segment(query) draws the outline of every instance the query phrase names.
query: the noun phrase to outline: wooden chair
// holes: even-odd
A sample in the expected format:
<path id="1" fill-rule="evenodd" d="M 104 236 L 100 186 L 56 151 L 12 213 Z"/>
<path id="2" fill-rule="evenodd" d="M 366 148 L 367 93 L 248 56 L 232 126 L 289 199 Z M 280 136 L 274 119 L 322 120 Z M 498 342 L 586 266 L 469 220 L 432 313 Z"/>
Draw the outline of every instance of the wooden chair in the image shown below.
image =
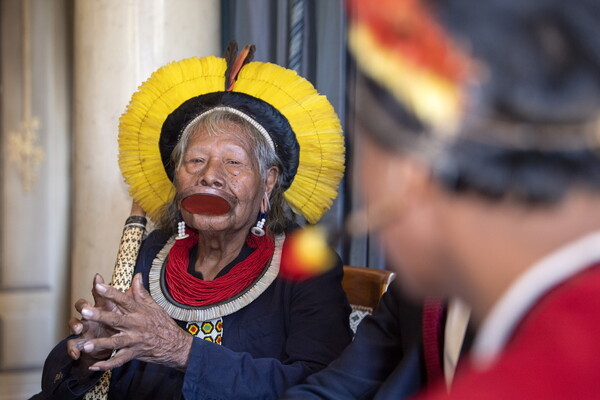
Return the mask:
<path id="1" fill-rule="evenodd" d="M 390 283 L 395 277 L 395 273 L 385 270 L 345 265 L 342 285 L 352 309 L 350 317 L 350 325 L 354 332 L 359 324 L 365 316 L 371 314 L 378 305 L 382 295 L 385 293 Z"/>

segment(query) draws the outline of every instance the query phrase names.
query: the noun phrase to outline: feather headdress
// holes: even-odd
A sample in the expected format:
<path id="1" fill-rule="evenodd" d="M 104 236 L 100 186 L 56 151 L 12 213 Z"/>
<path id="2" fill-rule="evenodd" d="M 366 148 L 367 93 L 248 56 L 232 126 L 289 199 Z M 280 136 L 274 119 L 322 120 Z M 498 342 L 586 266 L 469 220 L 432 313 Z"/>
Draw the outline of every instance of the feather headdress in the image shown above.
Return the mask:
<path id="1" fill-rule="evenodd" d="M 287 185 L 284 195 L 291 208 L 312 223 L 316 223 L 330 207 L 337 194 L 337 188 L 344 172 L 344 143 L 340 122 L 332 106 L 325 96 L 319 94 L 311 83 L 293 71 L 271 63 L 251 62 L 255 46 L 246 46 L 237 56 L 237 45 L 231 44 L 224 58 L 213 57 L 191 58 L 168 64 L 154 72 L 133 96 L 125 112 L 121 117 L 119 128 L 119 165 L 132 196 L 154 221 L 158 218 L 163 206 L 174 198 L 175 190 L 171 180 L 172 174 L 165 162 L 180 133 L 192 117 L 216 106 L 223 105 L 239 109 L 265 127 L 275 144 L 276 150 L 284 163 Z"/>
<path id="2" fill-rule="evenodd" d="M 452 132 L 461 121 L 464 106 L 463 87 L 470 68 L 469 61 L 447 36 L 420 0 L 379 0 L 375 2 L 366 0 L 348 0 L 348 7 L 352 20 L 349 30 L 348 46 L 362 71 L 381 86 L 387 88 L 392 95 L 405 106 L 428 127 L 442 134 Z"/>

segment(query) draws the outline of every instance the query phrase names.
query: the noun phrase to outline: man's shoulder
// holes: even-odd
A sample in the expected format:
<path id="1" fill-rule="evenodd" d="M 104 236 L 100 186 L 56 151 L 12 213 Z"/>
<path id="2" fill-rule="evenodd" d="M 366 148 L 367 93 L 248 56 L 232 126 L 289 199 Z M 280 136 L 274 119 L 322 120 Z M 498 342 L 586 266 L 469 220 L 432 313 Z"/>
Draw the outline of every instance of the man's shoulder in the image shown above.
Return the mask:
<path id="1" fill-rule="evenodd" d="M 452 392 L 452 398 L 468 399 L 475 398 L 497 399 L 516 398 L 592 398 L 600 393 L 600 382 L 597 371 L 600 366 L 597 355 L 600 354 L 600 321 L 598 317 L 600 311 L 600 264 L 589 268 L 568 279 L 544 295 L 532 308 L 517 328 L 502 353 L 490 368 L 483 370 L 478 370 L 471 365 L 458 372 Z"/>

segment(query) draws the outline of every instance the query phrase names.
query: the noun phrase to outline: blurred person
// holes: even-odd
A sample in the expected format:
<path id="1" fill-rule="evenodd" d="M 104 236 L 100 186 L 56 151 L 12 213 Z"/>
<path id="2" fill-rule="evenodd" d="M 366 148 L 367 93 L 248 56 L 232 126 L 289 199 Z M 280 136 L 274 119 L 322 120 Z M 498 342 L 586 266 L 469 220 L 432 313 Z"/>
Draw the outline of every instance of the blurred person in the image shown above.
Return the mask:
<path id="1" fill-rule="evenodd" d="M 292 71 L 270 63 L 251 62 L 254 46 L 244 48 L 236 58 L 237 46 L 231 46 L 225 57 L 192 58 L 168 64 L 155 72 L 135 93 L 120 122 L 120 166 L 135 202 L 129 224 L 145 224 L 144 211 L 158 224 L 142 243 L 131 288 L 126 294 L 108 285 L 97 274 L 92 290 L 93 302 L 81 298 L 74 306 L 82 316 L 69 322 L 73 335 L 56 346 L 45 363 L 41 393 L 35 399 L 97 398 L 105 376 L 110 376 L 107 399 L 210 399 L 275 398 L 287 388 L 327 365 L 350 342 L 349 307 L 341 285 L 343 271 L 340 259 L 334 255 L 334 267 L 316 278 L 294 281 L 281 276 L 287 256 L 283 246 L 290 234 L 298 229 L 292 210 L 316 223 L 331 204 L 343 172 L 344 154 L 341 126 L 331 105 L 311 84 Z"/>
<path id="2" fill-rule="evenodd" d="M 600 157 L 600 3 L 593 1 L 517 0 L 381 1 L 349 0 L 351 23 L 349 45 L 358 67 L 357 86 L 353 95 L 359 138 L 355 144 L 359 155 L 356 163 L 370 229 L 382 240 L 390 265 L 398 274 L 397 280 L 412 297 L 439 296 L 463 299 L 470 307 L 477 334 L 468 358 L 457 370 L 450 392 L 441 379 L 417 398 L 496 399 L 537 399 L 596 398 L 600 392 L 598 365 L 600 325 Z M 345 384 L 332 378 L 329 367 L 290 392 L 301 390 L 319 399 L 319 390 Z M 399 386 L 416 371 L 410 365 L 390 380 Z M 395 398 L 384 391 L 366 393 L 355 398 Z"/>

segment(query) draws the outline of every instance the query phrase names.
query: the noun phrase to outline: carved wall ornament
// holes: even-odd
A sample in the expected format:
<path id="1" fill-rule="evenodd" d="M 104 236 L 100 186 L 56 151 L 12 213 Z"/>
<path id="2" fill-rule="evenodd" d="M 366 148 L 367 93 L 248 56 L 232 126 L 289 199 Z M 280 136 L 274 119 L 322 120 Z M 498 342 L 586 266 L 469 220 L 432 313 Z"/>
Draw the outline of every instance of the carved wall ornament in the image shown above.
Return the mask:
<path id="1" fill-rule="evenodd" d="M 37 117 L 31 117 L 23 120 L 19 130 L 9 132 L 7 147 L 8 157 L 10 161 L 15 163 L 18 169 L 24 191 L 28 193 L 32 193 L 39 176 L 39 169 L 45 157 L 44 149 L 39 146 L 38 134 L 41 124 Z"/>

